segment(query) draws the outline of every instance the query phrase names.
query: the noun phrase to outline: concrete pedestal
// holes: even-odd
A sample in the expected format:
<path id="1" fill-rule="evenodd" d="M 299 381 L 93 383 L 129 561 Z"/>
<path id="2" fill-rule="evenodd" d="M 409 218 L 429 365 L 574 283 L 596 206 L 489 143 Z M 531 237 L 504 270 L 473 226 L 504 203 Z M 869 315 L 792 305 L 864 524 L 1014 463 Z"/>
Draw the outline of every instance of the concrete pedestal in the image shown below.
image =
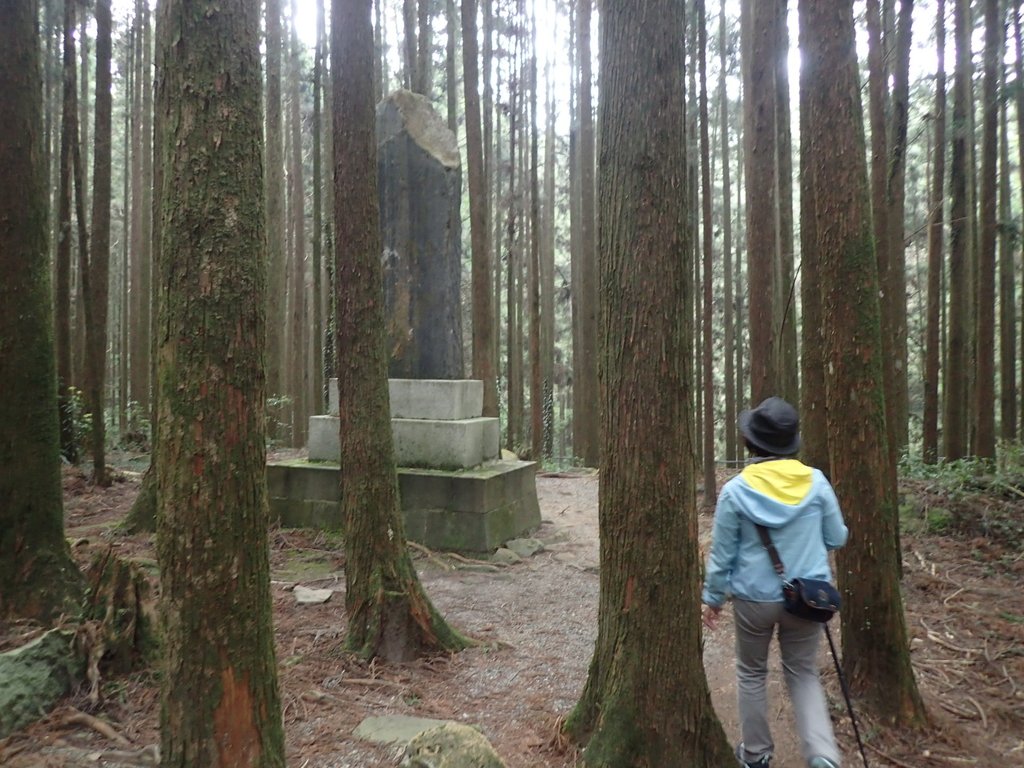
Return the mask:
<path id="1" fill-rule="evenodd" d="M 399 488 L 407 538 L 434 549 L 475 553 L 491 552 L 508 540 L 522 535 L 538 527 L 541 521 L 535 482 L 536 463 L 521 461 L 493 461 L 472 469 L 456 471 L 402 468 L 398 470 Z M 267 463 L 267 478 L 272 518 L 286 527 L 306 527 L 337 530 L 342 527 L 338 499 L 341 490 L 337 463 L 296 461 Z"/>

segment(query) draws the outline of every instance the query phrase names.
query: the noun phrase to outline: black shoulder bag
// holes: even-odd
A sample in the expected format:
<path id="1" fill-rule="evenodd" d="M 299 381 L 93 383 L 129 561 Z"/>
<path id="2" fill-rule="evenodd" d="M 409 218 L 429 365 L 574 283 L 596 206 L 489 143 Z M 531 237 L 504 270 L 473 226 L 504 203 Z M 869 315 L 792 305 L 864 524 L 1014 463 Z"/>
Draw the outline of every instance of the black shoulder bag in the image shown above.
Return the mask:
<path id="1" fill-rule="evenodd" d="M 804 619 L 824 623 L 828 622 L 839 611 L 841 602 L 838 590 L 828 581 L 816 579 L 800 578 L 785 579 L 785 569 L 768 531 L 764 525 L 756 525 L 763 545 L 767 551 L 775 570 L 783 581 L 784 609 L 791 614 Z"/>

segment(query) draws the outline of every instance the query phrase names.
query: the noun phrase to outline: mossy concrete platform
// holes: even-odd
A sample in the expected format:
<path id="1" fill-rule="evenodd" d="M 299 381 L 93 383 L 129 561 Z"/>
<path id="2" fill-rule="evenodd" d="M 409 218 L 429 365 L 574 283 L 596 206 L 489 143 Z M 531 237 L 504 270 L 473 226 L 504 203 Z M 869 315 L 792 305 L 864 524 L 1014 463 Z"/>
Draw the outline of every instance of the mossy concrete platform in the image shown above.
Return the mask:
<path id="1" fill-rule="evenodd" d="M 398 468 L 399 488 L 407 538 L 434 549 L 476 553 L 491 552 L 508 540 L 518 537 L 538 527 L 541 521 L 535 481 L 536 462 L 496 460 L 471 469 L 452 471 L 406 468 Z M 293 460 L 267 463 L 267 478 L 272 519 L 278 520 L 282 526 L 340 530 L 342 526 L 338 501 L 340 490 L 338 463 Z"/>

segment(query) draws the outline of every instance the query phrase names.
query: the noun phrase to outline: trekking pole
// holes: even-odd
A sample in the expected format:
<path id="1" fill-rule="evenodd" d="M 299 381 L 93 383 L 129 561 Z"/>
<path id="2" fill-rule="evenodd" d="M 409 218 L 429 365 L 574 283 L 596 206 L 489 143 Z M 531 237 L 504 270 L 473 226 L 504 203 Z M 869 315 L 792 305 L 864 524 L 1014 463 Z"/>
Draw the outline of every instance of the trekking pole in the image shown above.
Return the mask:
<path id="1" fill-rule="evenodd" d="M 859 750 L 864 763 L 865 768 L 869 767 L 854 711 L 852 705 L 846 680 L 841 668 L 834 642 L 827 623 L 823 624 L 833 659 L 843 695 L 848 709 Z"/>

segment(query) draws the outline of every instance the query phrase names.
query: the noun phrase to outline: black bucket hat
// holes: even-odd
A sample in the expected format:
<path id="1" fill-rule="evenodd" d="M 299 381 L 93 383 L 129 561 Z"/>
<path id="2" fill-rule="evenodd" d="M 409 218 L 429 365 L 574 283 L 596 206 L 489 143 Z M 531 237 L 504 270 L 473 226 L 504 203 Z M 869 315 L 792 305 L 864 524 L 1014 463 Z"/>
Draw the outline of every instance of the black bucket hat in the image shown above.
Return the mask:
<path id="1" fill-rule="evenodd" d="M 799 415 L 795 408 L 783 399 L 775 396 L 766 399 L 755 408 L 741 412 L 738 421 L 739 428 L 742 434 L 753 446 L 770 455 L 777 456 L 787 456 L 797 453 L 800 447 L 799 424 Z"/>

